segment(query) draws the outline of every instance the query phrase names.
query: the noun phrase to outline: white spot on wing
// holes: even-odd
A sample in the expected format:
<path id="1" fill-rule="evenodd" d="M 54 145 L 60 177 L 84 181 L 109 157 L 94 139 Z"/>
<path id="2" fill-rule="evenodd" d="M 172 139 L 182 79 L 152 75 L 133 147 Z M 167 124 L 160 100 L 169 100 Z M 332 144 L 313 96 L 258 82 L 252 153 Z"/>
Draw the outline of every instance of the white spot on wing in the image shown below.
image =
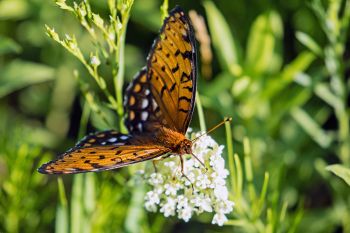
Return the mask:
<path id="1" fill-rule="evenodd" d="M 137 128 L 140 130 L 138 131 L 143 131 L 143 128 L 141 123 L 138 123 Z"/>
<path id="2" fill-rule="evenodd" d="M 104 141 L 100 143 L 102 144 L 100 145 L 106 145 L 106 142 Z"/>
<path id="3" fill-rule="evenodd" d="M 109 138 L 107 141 L 112 143 L 117 141 L 117 138 L 113 137 L 114 138 Z"/>
<path id="4" fill-rule="evenodd" d="M 146 89 L 145 91 L 145 95 L 149 95 L 150 93 L 149 89 Z"/>
<path id="5" fill-rule="evenodd" d="M 122 140 L 125 140 L 129 138 L 128 136 L 124 135 L 120 136 L 121 141 Z"/>
<path id="6" fill-rule="evenodd" d="M 121 142 L 117 143 L 113 144 L 113 145 L 118 146 L 125 145 L 125 143 Z"/>
<path id="7" fill-rule="evenodd" d="M 141 120 L 146 121 L 148 117 L 148 112 L 144 111 L 141 113 Z"/>
<path id="8" fill-rule="evenodd" d="M 149 103 L 148 99 L 143 99 L 141 104 L 141 108 L 143 109 L 147 107 Z"/>

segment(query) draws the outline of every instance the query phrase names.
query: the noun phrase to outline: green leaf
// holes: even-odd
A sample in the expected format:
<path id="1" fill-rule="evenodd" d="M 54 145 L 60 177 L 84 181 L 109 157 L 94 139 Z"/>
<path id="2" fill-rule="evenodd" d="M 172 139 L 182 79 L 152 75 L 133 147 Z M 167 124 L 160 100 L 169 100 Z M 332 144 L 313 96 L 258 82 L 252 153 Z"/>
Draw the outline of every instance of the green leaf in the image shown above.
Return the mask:
<path id="1" fill-rule="evenodd" d="M 19 60 L 15 60 L 1 70 L 0 71 L 0 98 L 5 96 L 17 90 L 31 85 L 48 81 L 54 79 L 54 69 L 45 65 L 29 62 Z"/>
<path id="2" fill-rule="evenodd" d="M 58 182 L 59 198 L 59 202 L 57 207 L 56 212 L 55 232 L 60 233 L 67 233 L 68 231 L 68 207 L 66 194 L 62 178 L 60 177 L 58 177 Z"/>
<path id="3" fill-rule="evenodd" d="M 213 3 L 214 2 L 208 1 L 204 1 L 204 7 L 206 11 L 207 15 L 209 28 L 211 36 L 213 41 L 213 45 L 218 55 L 220 63 L 222 68 L 233 72 L 234 68 L 238 62 L 237 54 L 237 50 L 235 46 L 235 41 L 230 30 L 229 25 L 226 21 L 223 16 Z"/>
<path id="4" fill-rule="evenodd" d="M 84 179 L 84 196 L 83 198 L 84 212 L 86 216 L 86 220 L 83 227 L 82 232 L 90 232 L 90 229 L 92 229 L 92 223 L 91 218 L 93 214 L 96 209 L 96 198 L 95 191 L 97 188 L 95 184 L 95 174 L 93 173 L 86 173 Z"/>
<path id="5" fill-rule="evenodd" d="M 329 147 L 332 142 L 332 137 L 324 131 L 318 123 L 308 114 L 303 110 L 300 108 L 295 108 L 290 111 L 292 116 L 296 121 L 305 131 L 305 132 L 309 134 L 313 140 L 319 144 L 322 148 L 326 148 Z"/>
<path id="6" fill-rule="evenodd" d="M 280 17 L 277 13 L 273 11 L 269 11 L 261 15 L 256 19 L 251 28 L 248 40 L 246 58 L 246 68 L 256 75 L 263 73 L 270 73 L 278 71 L 281 67 L 282 63 L 281 54 L 281 46 L 283 33 L 283 29 L 282 22 Z"/>
<path id="7" fill-rule="evenodd" d="M 158 32 L 161 25 L 161 14 L 159 10 L 159 5 L 156 1 L 150 0 L 145 0 L 141 1 L 135 1 L 132 11 L 132 20 L 133 20 L 147 28 L 148 28 L 154 31 L 154 32 Z M 143 16 L 147 15 L 147 17 Z"/>
<path id="8" fill-rule="evenodd" d="M 145 188 L 142 184 L 138 184 L 133 191 L 133 193 L 131 197 L 131 201 L 126 214 L 125 221 L 125 226 L 126 232 L 131 233 L 136 233 L 141 232 L 142 226 L 144 225 L 143 223 L 145 219 L 145 210 L 143 206 L 143 201 L 145 194 Z"/>
<path id="9" fill-rule="evenodd" d="M 108 108 L 102 103 L 98 100 L 96 96 L 94 96 L 94 98 L 93 103 L 89 102 L 91 108 L 91 104 L 94 104 L 99 107 L 92 108 L 91 117 L 91 122 L 92 124 L 96 129 L 103 130 L 115 127 L 117 124 L 117 119 L 114 111 L 109 108 Z"/>
<path id="10" fill-rule="evenodd" d="M 21 52 L 22 49 L 20 45 L 18 44 L 13 40 L 12 39 L 0 36 L 0 55 L 3 55 L 11 53 L 17 53 Z"/>
<path id="11" fill-rule="evenodd" d="M 199 90 L 201 90 L 201 94 L 203 94 L 209 97 L 213 97 L 218 96 L 221 92 L 222 94 L 223 90 L 230 88 L 232 86 L 234 78 L 229 72 L 223 72 L 219 74 L 209 83 L 204 83 L 206 84 L 201 86 L 200 85 Z"/>
<path id="12" fill-rule="evenodd" d="M 330 171 L 342 179 L 350 186 L 350 169 L 342 165 L 338 164 L 334 164 L 326 167 L 326 170 Z"/>
<path id="13" fill-rule="evenodd" d="M 85 174 L 76 174 L 73 179 L 72 193 L 71 198 L 71 206 L 70 221 L 71 223 L 70 228 L 70 232 L 78 232 L 76 233 L 82 232 L 84 219 L 83 195 L 84 175 Z"/>
<path id="14" fill-rule="evenodd" d="M 316 58 L 314 54 L 310 52 L 301 52 L 292 62 L 285 66 L 281 73 L 276 77 L 270 79 L 268 85 L 265 85 L 268 87 L 264 89 L 264 96 L 271 99 L 274 95 L 279 94 L 280 90 L 281 91 L 288 85 L 292 82 L 297 79 L 298 75 L 304 72 Z"/>
<path id="15" fill-rule="evenodd" d="M 322 56 L 323 53 L 321 48 L 320 47 L 313 38 L 312 38 L 307 34 L 303 32 L 298 31 L 297 33 L 296 31 L 296 37 L 299 41 L 302 44 L 315 54 L 319 56 Z"/>
<path id="16" fill-rule="evenodd" d="M 22 19 L 28 16 L 28 15 L 30 11 L 30 6 L 28 2 L 29 1 L 17 0 L 2 0 L 4 1 L 0 1 L 0 20 L 13 19 L 11 20 L 18 19 Z"/>
<path id="17" fill-rule="evenodd" d="M 342 101 L 341 98 L 333 94 L 330 89 L 329 85 L 328 85 L 325 83 L 320 83 L 315 86 L 315 94 L 331 106 L 336 109 L 340 109 L 342 105 Z"/>

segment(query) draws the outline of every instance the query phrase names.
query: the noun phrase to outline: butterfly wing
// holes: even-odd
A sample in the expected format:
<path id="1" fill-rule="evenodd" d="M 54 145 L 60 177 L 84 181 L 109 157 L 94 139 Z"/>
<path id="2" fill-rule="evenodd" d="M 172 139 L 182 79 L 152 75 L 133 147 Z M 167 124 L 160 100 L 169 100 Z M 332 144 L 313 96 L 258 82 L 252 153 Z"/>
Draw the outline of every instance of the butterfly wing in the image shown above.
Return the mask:
<path id="1" fill-rule="evenodd" d="M 146 72 L 147 74 L 146 68 L 143 68 L 135 77 L 126 90 L 125 94 L 124 105 L 126 115 L 125 120 L 125 124 L 128 129 L 130 133 L 151 132 L 154 130 L 154 125 L 160 121 L 163 125 L 167 126 L 165 121 L 162 122 L 163 116 L 162 116 L 158 106 L 154 99 L 150 90 L 150 86 L 147 80 Z"/>
<path id="2" fill-rule="evenodd" d="M 152 95 L 156 102 L 167 126 L 181 133 L 185 134 L 192 117 L 194 108 L 196 87 L 196 48 L 193 30 L 190 21 L 183 11 L 180 7 L 176 7 L 170 12 L 169 17 L 165 19 L 164 23 L 160 31 L 160 35 L 155 41 L 148 57 L 147 72 L 147 79 L 149 83 Z"/>
<path id="3" fill-rule="evenodd" d="M 38 170 L 40 173 L 49 174 L 70 174 L 97 171 L 109 170 L 125 166 L 131 164 L 155 158 L 164 154 L 170 151 L 169 149 L 164 147 L 147 143 L 147 139 L 142 140 L 141 138 L 136 139 L 128 135 L 122 134 L 115 131 L 104 131 L 85 137 L 71 149 L 54 160 L 41 166 Z"/>
<path id="4" fill-rule="evenodd" d="M 192 27 L 189 20 L 180 8 L 178 6 L 170 12 L 170 16 L 165 20 L 159 36 L 155 41 L 148 59 L 148 66 L 142 69 L 135 77 L 126 90 L 125 97 L 124 106 L 126 113 L 125 123 L 130 133 L 151 132 L 155 130 L 155 126 L 160 125 L 185 134 L 192 117 L 194 107 L 196 84 L 196 65 L 195 44 Z"/>
<path id="5" fill-rule="evenodd" d="M 130 145 L 130 140 L 131 142 L 132 138 L 130 135 L 119 133 L 118 131 L 114 130 L 105 130 L 107 131 L 102 131 L 93 133 L 86 136 L 79 141 L 72 149 L 76 148 L 91 147 L 95 146 L 116 145 Z"/>

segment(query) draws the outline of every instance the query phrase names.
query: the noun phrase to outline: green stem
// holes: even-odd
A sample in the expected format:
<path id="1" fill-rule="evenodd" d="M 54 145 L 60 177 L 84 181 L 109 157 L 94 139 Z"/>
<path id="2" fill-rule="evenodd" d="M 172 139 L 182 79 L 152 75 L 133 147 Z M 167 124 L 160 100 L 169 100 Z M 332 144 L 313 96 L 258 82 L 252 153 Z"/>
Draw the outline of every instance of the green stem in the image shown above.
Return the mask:
<path id="1" fill-rule="evenodd" d="M 82 55 L 76 54 L 72 52 L 73 55 L 79 59 L 86 68 L 91 76 L 92 76 L 106 97 L 113 107 L 117 109 L 117 104 L 115 100 L 111 94 L 109 92 L 106 86 L 106 84 L 103 78 L 100 77 L 97 72 L 94 71 L 86 61 Z M 63 46 L 65 47 L 64 44 Z"/>
<path id="2" fill-rule="evenodd" d="M 253 202 L 256 198 L 256 194 L 253 182 L 254 180 L 252 165 L 250 145 L 250 142 L 248 138 L 244 138 L 243 142 L 244 146 L 244 163 L 246 179 L 248 184 L 248 189 L 250 200 Z"/>
<path id="3" fill-rule="evenodd" d="M 82 228 L 84 221 L 84 215 L 82 199 L 83 199 L 83 183 L 84 179 L 83 174 L 78 174 L 74 176 L 72 190 L 71 205 L 70 228 L 70 232 L 75 232 L 80 233 L 82 232 Z"/>
<path id="4" fill-rule="evenodd" d="M 234 155 L 233 151 L 232 134 L 231 126 L 230 122 L 226 122 L 225 125 L 226 133 L 226 137 L 228 157 L 229 169 L 230 173 L 231 185 L 232 193 L 234 193 L 238 191 L 233 187 L 235 187 L 236 175 L 237 175 L 234 168 Z"/>
<path id="5" fill-rule="evenodd" d="M 162 22 L 168 15 L 168 0 L 164 0 L 162 5 L 161 8 L 162 18 Z"/>
<path id="6" fill-rule="evenodd" d="M 350 166 L 350 140 L 349 129 L 350 131 L 349 124 L 349 120 L 350 122 L 349 116 L 346 112 L 345 106 L 343 106 L 347 104 L 343 102 L 343 105 L 341 109 L 336 109 L 335 114 L 339 124 L 338 136 L 340 145 L 339 146 L 339 156 L 342 161 L 346 166 Z"/>
<path id="7" fill-rule="evenodd" d="M 55 232 L 60 233 L 68 233 L 68 217 L 69 215 L 68 210 L 68 206 L 66 194 L 62 178 L 60 177 L 58 177 L 57 181 L 58 181 L 59 201 L 56 212 L 55 227 Z"/>
<path id="8" fill-rule="evenodd" d="M 206 132 L 206 127 L 204 114 L 203 109 L 201 102 L 200 97 L 197 91 L 196 93 L 196 102 L 198 114 L 199 117 L 200 129 L 202 132 Z"/>
<path id="9" fill-rule="evenodd" d="M 327 66 L 327 67 L 332 79 L 337 83 L 335 90 L 335 94 L 342 102 L 341 106 L 335 106 L 335 113 L 339 126 L 338 132 L 339 148 L 338 154 L 343 163 L 348 166 L 350 165 L 350 140 L 349 115 L 346 111 L 347 107 L 347 98 L 349 94 L 349 91 L 346 84 L 345 69 L 346 65 L 347 65 L 343 58 L 343 56 L 345 49 L 346 38 L 348 34 L 349 24 L 348 20 L 350 17 L 350 11 L 348 8 L 349 3 L 347 0 L 345 3 L 345 11 L 342 18 L 338 18 L 339 16 L 340 2 L 336 1 L 330 3 L 330 6 L 328 12 L 328 16 L 331 20 L 340 24 L 341 26 L 341 30 L 333 30 L 327 28 L 326 32 L 328 36 L 330 45 L 330 49 L 333 51 L 334 57 L 333 56 L 330 58 L 334 59 L 334 64 L 337 64 L 335 69 L 333 70 Z"/>
<path id="10" fill-rule="evenodd" d="M 72 189 L 71 208 L 71 231 L 69 232 L 83 232 L 83 228 L 82 228 L 84 221 L 85 217 L 84 213 L 83 196 L 83 192 L 85 176 L 83 174 L 79 174 L 74 176 Z M 89 116 L 90 114 L 90 110 L 89 106 L 87 102 L 85 102 L 83 107 L 83 111 L 80 123 L 79 132 L 79 133 L 78 137 L 81 138 L 85 134 Z"/>
<path id="11" fill-rule="evenodd" d="M 117 70 L 116 75 L 114 79 L 114 83 L 115 87 L 117 103 L 117 112 L 119 117 L 120 131 L 124 133 L 127 131 L 125 128 L 123 121 L 124 110 L 123 107 L 123 96 L 122 89 L 124 81 L 125 63 L 124 54 L 125 56 L 125 39 L 127 26 L 130 15 L 130 10 L 133 3 L 133 1 L 131 1 L 130 6 L 122 15 L 122 27 L 118 36 L 116 55 L 116 62 L 117 60 L 116 67 L 117 65 L 116 70 Z"/>
<path id="12" fill-rule="evenodd" d="M 79 131 L 78 134 L 78 138 L 82 138 L 86 133 L 86 129 L 88 122 L 88 121 L 90 114 L 90 108 L 88 102 L 84 102 L 83 106 L 83 110 L 82 115 L 80 121 Z"/>

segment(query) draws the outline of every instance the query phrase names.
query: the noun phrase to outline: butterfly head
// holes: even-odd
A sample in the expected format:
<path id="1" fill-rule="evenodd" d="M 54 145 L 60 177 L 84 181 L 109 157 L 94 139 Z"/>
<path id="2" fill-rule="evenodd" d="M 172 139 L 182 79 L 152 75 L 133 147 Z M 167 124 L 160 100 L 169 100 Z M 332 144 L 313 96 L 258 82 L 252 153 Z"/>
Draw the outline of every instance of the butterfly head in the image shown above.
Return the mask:
<path id="1" fill-rule="evenodd" d="M 184 154 L 192 154 L 192 142 L 189 140 L 187 139 L 182 140 L 179 144 L 177 149 L 177 153 L 181 155 Z"/>

